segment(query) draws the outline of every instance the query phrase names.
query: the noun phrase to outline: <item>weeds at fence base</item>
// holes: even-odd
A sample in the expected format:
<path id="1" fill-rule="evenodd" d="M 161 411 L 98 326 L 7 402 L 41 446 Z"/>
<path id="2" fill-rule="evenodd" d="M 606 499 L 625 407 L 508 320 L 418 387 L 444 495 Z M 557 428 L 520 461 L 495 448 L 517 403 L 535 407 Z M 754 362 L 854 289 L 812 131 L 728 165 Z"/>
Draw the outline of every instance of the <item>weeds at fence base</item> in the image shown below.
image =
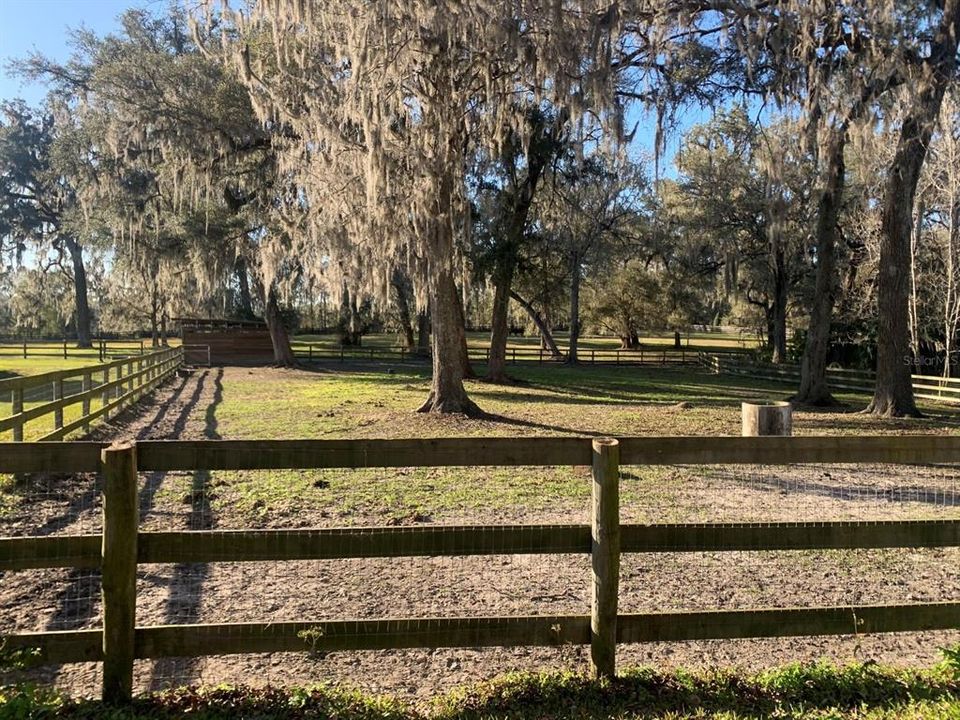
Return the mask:
<path id="1" fill-rule="evenodd" d="M 617 718 L 621 720 L 699 718 L 725 718 L 732 720 L 783 718 L 889 719 L 894 718 L 960 718 L 960 647 L 944 650 L 945 661 L 930 669 L 895 669 L 868 662 L 839 667 L 829 663 L 796 664 L 747 676 L 730 670 L 695 672 L 680 670 L 667 672 L 646 668 L 628 670 L 612 681 L 595 681 L 582 674 L 558 672 L 513 674 L 463 688 L 418 706 L 394 699 L 326 685 L 302 689 L 232 687 L 182 688 L 138 697 L 127 707 L 109 707 L 94 701 L 72 701 L 49 690 L 28 686 L 0 687 L 0 718 L 94 720 L 165 720 L 187 716 L 200 720 L 255 718 L 262 720 L 298 720 L 330 718 L 341 720 L 380 720 L 581 719 Z"/>

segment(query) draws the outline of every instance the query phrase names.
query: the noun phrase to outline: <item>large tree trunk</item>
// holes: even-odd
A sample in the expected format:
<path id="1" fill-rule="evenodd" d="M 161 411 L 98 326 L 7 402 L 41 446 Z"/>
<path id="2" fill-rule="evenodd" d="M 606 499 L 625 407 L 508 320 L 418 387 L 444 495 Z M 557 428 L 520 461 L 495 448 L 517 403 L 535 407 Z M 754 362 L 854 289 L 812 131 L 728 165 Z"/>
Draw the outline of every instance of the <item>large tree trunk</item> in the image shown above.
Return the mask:
<path id="1" fill-rule="evenodd" d="M 297 365 L 290 343 L 289 337 L 283 322 L 275 288 L 271 287 L 268 292 L 265 304 L 265 318 L 273 347 L 275 365 L 282 367 L 293 367 Z"/>
<path id="2" fill-rule="evenodd" d="M 551 354 L 553 358 L 558 360 L 563 359 L 563 355 L 557 345 L 547 324 L 533 306 L 516 292 L 511 290 L 510 295 L 511 299 L 515 300 L 527 313 L 539 331 L 542 341 Z"/>
<path id="3" fill-rule="evenodd" d="M 960 237 L 960 188 L 956 188 L 950 191 L 953 199 L 949 216 L 947 235 L 946 276 L 946 294 L 944 304 L 944 365 L 942 374 L 945 379 L 951 377 L 952 360 L 954 352 L 954 338 L 960 318 L 960 303 L 957 298 L 956 263 L 956 251 Z"/>
<path id="4" fill-rule="evenodd" d="M 234 269 L 238 284 L 238 297 L 239 309 L 243 319 L 252 319 L 254 315 L 246 261 L 244 258 L 240 257 L 236 261 Z"/>
<path id="5" fill-rule="evenodd" d="M 914 363 L 915 372 L 919 373 L 920 369 L 918 365 L 920 358 L 920 322 L 918 305 L 917 270 L 916 266 L 919 244 L 922 234 L 923 217 L 925 209 L 922 200 L 913 211 L 913 230 L 910 237 L 910 284 L 908 326 L 910 338 L 910 348 Z"/>
<path id="6" fill-rule="evenodd" d="M 781 240 L 779 238 L 774 244 L 773 260 L 774 264 L 774 296 L 771 310 L 772 330 L 772 362 L 776 364 L 786 363 L 787 351 L 786 326 L 788 294 L 789 284 L 787 275 L 785 255 Z"/>
<path id="7" fill-rule="evenodd" d="M 920 416 L 914 400 L 911 376 L 910 341 L 908 327 L 908 307 L 910 267 L 910 248 L 914 201 L 919 177 L 947 86 L 955 72 L 958 41 L 960 37 L 960 0 L 946 0 L 941 21 L 931 46 L 930 55 L 917 82 L 920 86 L 902 123 L 897 148 L 888 172 L 882 207 L 878 292 L 878 349 L 875 394 L 866 412 L 889 417 Z"/>
<path id="8" fill-rule="evenodd" d="M 506 371 L 506 349 L 509 335 L 508 314 L 512 283 L 517 263 L 518 250 L 524 238 L 529 212 L 547 157 L 552 151 L 538 152 L 538 148 L 543 149 L 542 143 L 530 142 L 527 153 L 527 171 L 524 180 L 518 187 L 514 196 L 505 244 L 498 258 L 495 273 L 495 293 L 491 329 L 491 339 L 489 355 L 488 379 L 494 382 L 505 382 L 507 378 Z"/>
<path id="9" fill-rule="evenodd" d="M 454 276 L 453 263 L 455 252 L 453 229 L 450 223 L 440 219 L 435 224 L 425 254 L 428 259 L 428 286 L 430 302 L 432 351 L 432 379 L 430 395 L 418 410 L 420 412 L 482 414 L 478 406 L 469 399 L 463 381 L 470 369 L 467 353 L 464 308 Z M 437 177 L 436 213 L 438 218 L 445 218 L 451 204 L 453 193 L 449 174 L 440 173 Z"/>
<path id="10" fill-rule="evenodd" d="M 581 259 L 580 254 L 574 250 L 571 254 L 571 284 L 570 307 L 570 324 L 567 363 L 575 365 L 578 361 L 578 348 L 580 332 L 580 290 L 582 278 Z"/>
<path id="11" fill-rule="evenodd" d="M 417 350 L 418 354 L 425 356 L 431 353 L 430 340 L 430 317 L 428 312 L 425 310 L 418 313 L 417 320 Z"/>
<path id="12" fill-rule="evenodd" d="M 418 412 L 481 414 L 480 409 L 469 398 L 463 385 L 465 364 L 464 351 L 464 318 L 459 293 L 450 268 L 443 265 L 440 259 L 441 267 L 434 269 L 435 277 L 431 278 L 430 318 L 432 327 L 432 381 L 430 395 L 420 408 Z"/>
<path id="13" fill-rule="evenodd" d="M 338 322 L 338 327 L 340 344 L 344 346 L 359 346 L 361 342 L 361 334 L 359 330 L 358 314 L 359 314 L 355 296 L 351 294 L 345 282 L 342 287 L 340 310 Z"/>
<path id="14" fill-rule="evenodd" d="M 405 273 L 399 268 L 395 268 L 391 278 L 391 283 L 394 293 L 395 304 L 397 309 L 398 319 L 404 339 L 404 347 L 408 350 L 414 350 L 416 343 L 408 298 L 410 287 L 410 282 Z"/>
<path id="15" fill-rule="evenodd" d="M 493 382 L 502 383 L 508 380 L 506 372 L 506 353 L 509 335 L 508 313 L 509 309 L 511 287 L 517 258 L 513 252 L 504 252 L 498 260 L 494 276 L 495 288 L 491 324 L 491 335 L 487 379 Z"/>
<path id="16" fill-rule="evenodd" d="M 165 304 L 162 299 L 163 309 L 161 310 L 160 323 L 160 339 L 162 347 L 168 347 L 169 343 L 168 338 L 168 315 L 165 308 Z"/>
<path id="17" fill-rule="evenodd" d="M 150 273 L 144 272 L 143 279 L 150 289 L 150 315 L 151 337 L 151 346 L 156 349 L 160 344 L 159 333 L 159 320 L 161 308 L 159 284 L 155 273 Z"/>
<path id="18" fill-rule="evenodd" d="M 832 312 L 837 291 L 836 264 L 837 228 L 845 181 L 844 149 L 846 141 L 846 132 L 837 132 L 832 138 L 828 152 L 824 153 L 826 164 L 823 189 L 818 200 L 816 235 L 817 266 L 816 270 L 815 289 L 801 367 L 800 388 L 794 400 L 800 403 L 822 406 L 835 405 L 835 400 L 828 389 L 826 371 L 829 350 Z"/>
<path id="19" fill-rule="evenodd" d="M 82 247 L 73 237 L 65 237 L 64 241 L 72 259 L 75 300 L 75 308 L 77 339 L 77 348 L 92 348 L 91 333 L 91 318 L 88 299 L 88 290 L 86 273 L 82 255 Z"/>
<path id="20" fill-rule="evenodd" d="M 156 349 L 160 344 L 159 337 L 159 320 L 160 308 L 157 290 L 155 283 L 152 285 L 151 298 L 151 309 L 150 313 L 151 335 L 151 346 Z"/>
<path id="21" fill-rule="evenodd" d="M 155 305 L 151 309 L 150 319 L 151 329 L 151 347 L 155 348 L 159 347 L 158 318 L 158 311 Z"/>
<path id="22" fill-rule="evenodd" d="M 464 294 L 458 290 L 456 297 L 456 304 L 460 318 L 457 330 L 459 337 L 461 365 L 463 378 L 475 378 L 476 374 L 472 367 L 469 357 L 466 333 L 466 316 Z"/>

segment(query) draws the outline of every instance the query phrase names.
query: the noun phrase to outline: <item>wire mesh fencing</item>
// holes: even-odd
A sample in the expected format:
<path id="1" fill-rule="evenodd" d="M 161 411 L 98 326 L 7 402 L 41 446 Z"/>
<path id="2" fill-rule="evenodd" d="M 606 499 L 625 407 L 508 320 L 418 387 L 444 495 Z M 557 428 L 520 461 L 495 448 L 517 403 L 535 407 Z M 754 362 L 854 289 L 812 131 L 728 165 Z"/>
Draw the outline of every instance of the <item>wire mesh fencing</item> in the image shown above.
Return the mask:
<path id="1" fill-rule="evenodd" d="M 140 564 L 137 575 L 137 623 L 141 626 L 238 623 L 282 624 L 346 619 L 427 618 L 587 614 L 590 608 L 590 558 L 587 549 L 577 552 L 545 535 L 531 541 L 529 552 L 470 555 L 277 560 L 270 551 L 245 550 L 244 562 L 228 561 L 230 545 L 216 561 Z M 372 535 L 375 527 L 395 529 L 397 546 L 408 548 L 405 530 L 481 525 L 493 544 L 503 525 L 589 525 L 591 481 L 589 467 L 496 467 L 152 472 L 139 474 L 140 532 L 279 530 L 307 533 L 314 528 L 351 528 Z M 954 548 L 807 549 L 746 551 L 692 551 L 664 544 L 652 552 L 623 552 L 620 563 L 620 613 L 634 613 L 960 601 L 960 550 Z M 947 466 L 813 464 L 807 465 L 621 466 L 620 513 L 622 524 L 858 522 L 960 519 L 957 467 Z M 249 653 L 137 661 L 135 683 L 139 691 L 188 684 L 238 683 L 296 685 L 330 679 L 380 692 L 420 695 L 512 669 L 585 668 L 587 649 L 581 646 L 334 651 L 313 650 L 307 636 L 298 652 Z M 619 646 L 620 665 L 649 662 L 683 665 L 717 664 L 751 666 L 821 657 L 925 664 L 936 658 L 937 648 L 960 640 L 958 633 L 934 632 L 861 636 L 649 643 Z M 0 576 L 5 631 L 99 626 L 99 573 L 83 569 L 17 571 Z M 100 532 L 99 484 L 93 475 L 37 477 L 6 488 L 2 535 L 84 534 Z M 88 694 L 98 693 L 97 665 L 86 664 L 34 671 L 30 677 Z"/>
<path id="2" fill-rule="evenodd" d="M 145 589 L 140 604 L 141 622 L 283 622 L 303 619 L 468 617 L 527 614 L 581 614 L 589 611 L 589 557 L 583 553 L 357 559 L 190 564 L 152 568 L 152 601 Z M 587 468 L 525 468 L 253 471 L 167 474 L 155 516 L 144 516 L 144 527 L 177 517 L 178 526 L 193 529 L 289 528 L 382 525 L 418 527 L 456 523 L 589 523 L 590 474 Z M 960 555 L 956 548 L 691 552 L 662 547 L 657 552 L 625 553 L 621 559 L 620 611 L 653 612 L 925 602 L 960 599 Z M 960 518 L 956 470 L 952 467 L 813 465 L 784 466 L 701 466 L 623 467 L 621 475 L 621 519 L 622 523 L 807 522 Z M 393 650 L 338 653 L 256 654 L 142 663 L 137 675 L 144 687 L 227 681 L 309 683 L 320 675 L 360 683 L 371 689 L 418 692 L 502 670 L 556 666 L 583 667 L 584 648 Z M 934 641 L 916 647 L 918 635 L 874 638 L 786 639 L 779 645 L 795 655 L 773 654 L 784 660 L 829 655 L 843 660 L 857 654 L 880 659 L 928 661 L 950 637 L 940 632 Z M 625 662 L 677 658 L 695 665 L 708 658 L 737 663 L 771 657 L 771 640 L 622 645 Z M 419 678 L 411 691 L 410 672 Z"/>
<path id="3" fill-rule="evenodd" d="M 0 570 L 0 633 L 91 629 L 102 626 L 101 589 L 101 572 L 95 567 Z M 0 475 L 0 535 L 9 537 L 95 535 L 102 530 L 100 483 L 96 474 L 66 474 L 30 473 L 18 475 Z M 86 692 L 98 693 L 100 671 L 97 663 L 75 664 L 31 669 L 28 662 L 0 666 L 0 683 L 28 680 L 45 684 L 68 686 Z M 54 553 L 50 560 L 58 559 Z"/>
<path id="4" fill-rule="evenodd" d="M 531 536 L 528 553 L 469 556 L 360 557 L 343 559 L 190 563 L 141 566 L 138 588 L 138 620 L 141 624 L 251 622 L 274 623 L 308 620 L 475 617 L 547 614 L 581 614 L 589 612 L 589 558 L 586 553 L 542 554 L 570 547 L 549 545 L 549 538 Z M 375 527 L 392 529 L 398 547 L 406 545 L 403 531 L 463 524 L 479 525 L 495 550 L 505 522 L 522 522 L 523 508 L 494 502 L 475 507 L 469 489 L 483 487 L 484 470 L 397 468 L 391 469 L 208 472 L 145 474 L 144 489 L 149 488 L 153 505 L 142 509 L 141 529 L 294 530 L 305 528 L 353 528 L 362 534 L 377 534 Z M 256 684 L 308 684 L 322 677 L 337 677 L 373 690 L 424 693 L 444 682 L 468 681 L 498 667 L 502 671 L 528 664 L 577 666 L 583 663 L 585 649 L 573 645 L 557 653 L 535 648 L 511 648 L 313 652 L 305 639 L 301 652 L 162 659 L 137 663 L 138 687 L 156 689 L 193 682 L 244 682 Z M 566 480 L 553 479 L 558 485 L 575 476 L 578 520 L 588 522 L 589 471 L 557 469 Z M 491 484 L 510 485 L 529 473 L 541 478 L 552 472 L 538 468 L 492 469 Z M 539 516 L 527 514 L 526 523 L 572 521 L 564 511 Z"/>
<path id="5" fill-rule="evenodd" d="M 624 553 L 620 569 L 620 611 L 630 613 L 834 606 L 890 605 L 926 602 L 960 601 L 960 547 L 903 547 L 860 549 L 816 549 L 696 552 L 663 544 L 656 552 Z M 788 524 L 842 522 L 869 525 L 899 521 L 960 519 L 960 467 L 939 465 L 841 464 L 801 464 L 793 465 L 749 465 L 622 467 L 621 472 L 621 523 L 783 523 Z M 896 664 L 928 664 L 939 659 L 938 648 L 960 641 L 960 631 L 827 637 L 697 641 L 621 647 L 625 661 L 699 665 L 732 665 L 756 667 L 824 656 L 839 661 L 871 659 Z"/>

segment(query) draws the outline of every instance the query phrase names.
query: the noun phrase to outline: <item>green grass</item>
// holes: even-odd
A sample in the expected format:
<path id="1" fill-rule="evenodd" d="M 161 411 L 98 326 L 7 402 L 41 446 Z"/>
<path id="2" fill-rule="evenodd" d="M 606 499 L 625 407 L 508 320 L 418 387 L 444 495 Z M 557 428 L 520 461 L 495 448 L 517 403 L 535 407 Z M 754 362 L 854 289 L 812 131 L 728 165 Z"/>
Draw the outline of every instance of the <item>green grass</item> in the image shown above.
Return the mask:
<path id="1" fill-rule="evenodd" d="M 0 691 L 0 717 L 17 718 L 88 720 L 163 720 L 188 716 L 200 720 L 233 720 L 240 717 L 261 720 L 337 719 L 344 720 L 536 720 L 567 718 L 574 720 L 678 720 L 682 718 L 713 718 L 717 720 L 759 720 L 763 718 L 814 718 L 838 720 L 960 719 L 960 676 L 955 660 L 929 669 L 897 669 L 866 663 L 838 666 L 826 663 L 798 664 L 750 675 L 724 670 L 693 673 L 681 670 L 667 672 L 644 668 L 626 670 L 614 681 L 596 681 L 579 674 L 559 672 L 514 674 L 459 689 L 416 706 L 391 697 L 375 697 L 325 685 L 304 689 L 245 688 L 224 686 L 202 689 L 184 688 L 140 697 L 127 707 L 108 707 L 96 701 L 73 701 L 51 692 L 16 686 Z"/>
<path id="2" fill-rule="evenodd" d="M 97 354 L 81 357 L 71 356 L 67 359 L 60 357 L 29 357 L 25 359 L 20 356 L 6 355 L 0 354 L 0 376 L 7 375 L 27 376 L 73 368 L 80 368 L 100 364 Z"/>
<path id="3" fill-rule="evenodd" d="M 399 362 L 392 366 L 334 365 L 306 371 L 265 371 L 255 368 L 208 371 L 207 388 L 220 386 L 216 401 L 193 409 L 206 437 L 237 439 L 575 435 L 739 435 L 741 400 L 761 395 L 781 400 L 790 393 L 790 386 L 710 374 L 693 369 L 542 366 L 528 365 L 511 368 L 519 384 L 497 385 L 470 380 L 469 393 L 489 415 L 480 419 L 440 417 L 412 412 L 429 392 L 429 369 Z M 428 518 L 439 521 L 481 514 L 494 508 L 517 512 L 562 512 L 589 506 L 589 476 L 584 468 L 463 468 L 393 468 L 346 470 L 216 471 L 203 478 L 214 514 L 228 522 L 257 526 L 326 515 L 343 524 Z M 686 497 L 691 473 L 674 468 L 633 468 L 635 480 L 622 486 L 622 503 L 639 507 L 655 504 L 677 514 L 672 520 L 710 520 L 693 514 L 703 497 Z M 795 433 L 956 432 L 955 416 L 942 411 L 924 420 L 887 421 L 854 413 L 796 412 Z M 194 478 L 170 476 L 158 500 L 177 502 L 191 493 Z M 866 395 L 842 395 L 853 410 L 866 404 Z"/>

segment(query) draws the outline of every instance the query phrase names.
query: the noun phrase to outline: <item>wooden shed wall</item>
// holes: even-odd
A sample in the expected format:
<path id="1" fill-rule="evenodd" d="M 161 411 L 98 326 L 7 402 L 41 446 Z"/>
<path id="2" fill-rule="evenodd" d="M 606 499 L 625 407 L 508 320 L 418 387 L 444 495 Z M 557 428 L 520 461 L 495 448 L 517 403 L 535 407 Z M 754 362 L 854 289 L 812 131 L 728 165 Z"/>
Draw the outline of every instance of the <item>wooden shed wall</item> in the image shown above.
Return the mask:
<path id="1" fill-rule="evenodd" d="M 210 349 L 210 361 L 212 365 L 261 365 L 273 363 L 274 358 L 272 343 L 268 329 L 252 329 L 242 328 L 205 330 L 186 328 L 183 329 L 183 345 L 208 345 Z"/>

